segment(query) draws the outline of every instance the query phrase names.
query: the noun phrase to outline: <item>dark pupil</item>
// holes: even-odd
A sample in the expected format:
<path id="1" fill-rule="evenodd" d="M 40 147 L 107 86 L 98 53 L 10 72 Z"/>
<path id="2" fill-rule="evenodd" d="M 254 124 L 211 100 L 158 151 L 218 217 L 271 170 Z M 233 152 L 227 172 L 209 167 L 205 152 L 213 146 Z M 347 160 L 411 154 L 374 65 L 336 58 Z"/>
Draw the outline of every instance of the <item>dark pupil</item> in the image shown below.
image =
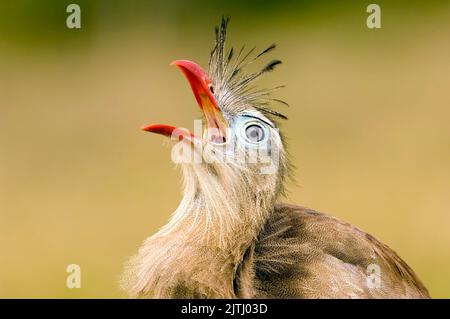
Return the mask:
<path id="1" fill-rule="evenodd" d="M 209 87 L 212 94 L 214 94 L 214 90 L 212 85 L 209 86 L 211 87 Z"/>
<path id="2" fill-rule="evenodd" d="M 246 133 L 247 137 L 250 141 L 254 142 L 258 142 L 262 140 L 264 136 L 264 132 L 263 132 L 262 128 L 256 125 L 252 125 L 248 127 L 247 126 Z"/>

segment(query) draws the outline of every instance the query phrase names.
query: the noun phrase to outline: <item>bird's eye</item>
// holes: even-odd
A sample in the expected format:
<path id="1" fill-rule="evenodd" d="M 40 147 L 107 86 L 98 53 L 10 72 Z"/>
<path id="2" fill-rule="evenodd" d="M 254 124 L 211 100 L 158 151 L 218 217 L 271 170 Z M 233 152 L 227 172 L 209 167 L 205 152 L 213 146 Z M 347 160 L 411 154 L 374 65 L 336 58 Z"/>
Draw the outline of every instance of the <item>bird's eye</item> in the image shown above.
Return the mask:
<path id="1" fill-rule="evenodd" d="M 209 86 L 209 88 L 211 93 L 214 94 L 214 89 L 211 83 Z"/>
<path id="2" fill-rule="evenodd" d="M 251 142 L 256 143 L 261 141 L 264 139 L 265 135 L 264 131 L 262 127 L 256 124 L 252 124 L 248 126 L 247 126 L 245 130 L 245 132 L 247 139 Z"/>

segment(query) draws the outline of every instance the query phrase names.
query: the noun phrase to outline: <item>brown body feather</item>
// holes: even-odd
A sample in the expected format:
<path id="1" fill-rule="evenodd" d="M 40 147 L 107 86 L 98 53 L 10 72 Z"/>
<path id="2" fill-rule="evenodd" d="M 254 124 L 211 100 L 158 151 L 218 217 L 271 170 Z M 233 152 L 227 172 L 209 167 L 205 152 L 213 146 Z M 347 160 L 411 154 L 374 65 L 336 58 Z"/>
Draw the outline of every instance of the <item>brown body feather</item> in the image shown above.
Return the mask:
<path id="1" fill-rule="evenodd" d="M 257 298 L 429 298 L 428 292 L 409 266 L 391 249 L 370 235 L 347 223 L 313 210 L 294 205 L 278 204 L 252 248 L 253 250 L 244 261 L 245 265 L 238 276 L 243 276 L 235 290 L 238 296 Z M 380 266 L 380 287 L 369 288 L 367 284 L 367 267 L 374 264 Z"/>

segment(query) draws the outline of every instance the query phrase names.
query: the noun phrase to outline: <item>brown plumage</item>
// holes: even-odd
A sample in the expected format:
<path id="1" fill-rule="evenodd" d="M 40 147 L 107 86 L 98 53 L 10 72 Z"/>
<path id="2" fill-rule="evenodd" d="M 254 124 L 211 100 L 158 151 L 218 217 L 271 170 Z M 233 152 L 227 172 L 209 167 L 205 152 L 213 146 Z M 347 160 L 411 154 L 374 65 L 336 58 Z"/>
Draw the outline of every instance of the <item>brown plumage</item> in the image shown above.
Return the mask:
<path id="1" fill-rule="evenodd" d="M 429 298 L 427 290 L 406 263 L 391 249 L 370 235 L 347 223 L 307 208 L 285 204 L 277 204 L 253 248 L 248 254 L 246 269 L 253 269 L 254 273 L 248 270 L 241 274 L 242 278 L 247 278 L 237 290 L 244 297 L 271 298 Z M 367 267 L 374 264 L 380 266 L 380 287 L 369 288 L 367 282 L 368 276 Z M 252 294 L 248 296 L 244 295 L 248 290 Z"/>
<path id="2" fill-rule="evenodd" d="M 167 125 L 147 125 L 144 130 L 182 139 L 177 145 L 199 156 L 202 161 L 184 161 L 176 151 L 174 159 L 182 168 L 184 179 L 183 199 L 167 225 L 146 240 L 127 266 L 122 285 L 131 297 L 154 298 L 428 298 L 429 294 L 415 274 L 397 254 L 370 235 L 349 224 L 307 208 L 280 203 L 280 198 L 284 195 L 285 180 L 292 167 L 276 121 L 287 117 L 269 107 L 271 102 L 280 102 L 269 96 L 273 90 L 258 90 L 250 86 L 260 76 L 273 70 L 282 61 L 274 60 L 257 72 L 245 73 L 245 67 L 274 50 L 275 44 L 251 57 L 254 49 L 247 51 L 241 49 L 235 57 L 234 49 L 224 50 L 228 19 L 223 19 L 220 28 L 216 28 L 216 43 L 211 55 L 208 75 L 195 63 L 183 59 L 174 62 L 188 78 L 197 101 L 203 112 L 208 127 L 203 138 Z M 254 162 L 254 150 L 266 153 Z"/>

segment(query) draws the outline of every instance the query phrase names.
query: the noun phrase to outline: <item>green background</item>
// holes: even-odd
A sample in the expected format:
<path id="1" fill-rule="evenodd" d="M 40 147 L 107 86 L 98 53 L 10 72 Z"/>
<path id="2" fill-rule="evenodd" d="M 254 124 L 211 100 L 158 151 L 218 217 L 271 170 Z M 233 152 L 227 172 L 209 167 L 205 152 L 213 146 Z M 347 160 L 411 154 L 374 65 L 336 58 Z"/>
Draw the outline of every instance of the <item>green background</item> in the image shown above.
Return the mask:
<path id="1" fill-rule="evenodd" d="M 279 48 L 266 59 L 281 58 L 284 64 L 260 81 L 261 86 L 288 85 L 275 96 L 287 101 L 291 107 L 278 106 L 290 118 L 281 128 L 289 139 L 289 148 L 296 166 L 296 184 L 290 183 L 288 201 L 315 208 L 355 224 L 389 245 L 412 266 L 434 297 L 450 297 L 450 66 L 450 1 L 376 1 L 381 6 L 382 29 L 372 31 L 366 27 L 366 8 L 370 1 L 235 1 L 19 1 L 0 1 L 0 297 L 55 297 L 59 298 L 124 297 L 118 286 L 122 265 L 136 250 L 142 241 L 165 223 L 180 200 L 180 173 L 170 160 L 170 145 L 164 138 L 140 132 L 140 125 L 160 122 L 191 128 L 200 114 L 186 80 L 169 63 L 176 59 L 191 59 L 205 66 L 213 43 L 213 28 L 223 14 L 231 16 L 229 44 L 237 46 L 244 44 L 262 49 L 275 41 Z M 82 29 L 73 31 L 66 28 L 66 5 L 78 2 L 82 11 Z M 80 264 L 82 272 L 82 289 L 66 289 L 66 266 L 71 263 Z"/>

